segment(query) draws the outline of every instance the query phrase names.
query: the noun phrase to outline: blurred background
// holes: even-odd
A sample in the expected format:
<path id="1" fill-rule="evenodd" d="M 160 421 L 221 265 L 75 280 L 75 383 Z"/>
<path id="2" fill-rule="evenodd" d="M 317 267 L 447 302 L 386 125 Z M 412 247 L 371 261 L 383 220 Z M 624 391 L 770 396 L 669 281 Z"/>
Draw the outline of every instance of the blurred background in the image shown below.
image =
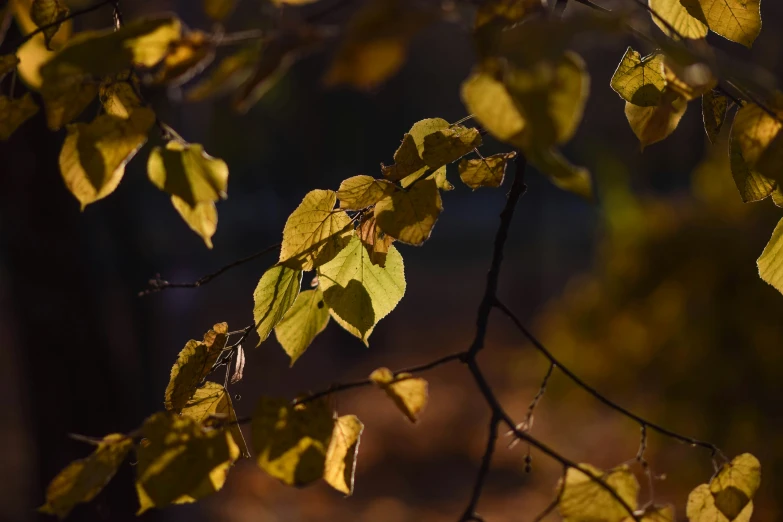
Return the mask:
<path id="1" fill-rule="evenodd" d="M 68 437 L 70 433 L 95 436 L 131 430 L 160 408 L 171 365 L 184 344 L 223 320 L 236 330 L 252 322 L 252 290 L 274 258 L 264 258 L 233 270 L 203 288 L 136 296 L 156 273 L 171 281 L 189 281 L 278 241 L 286 218 L 311 188 L 336 188 L 343 178 L 362 173 L 377 175 L 411 125 L 424 117 L 463 118 L 458 86 L 471 69 L 475 57 L 466 23 L 443 23 L 417 36 L 404 69 L 384 86 L 370 93 L 324 88 L 320 82 L 333 46 L 302 59 L 245 117 L 233 114 L 226 99 L 185 105 L 177 91 L 148 92 L 163 120 L 230 166 L 229 198 L 218 206 L 220 220 L 212 251 L 181 221 L 166 196 L 145 179 L 146 148 L 132 161 L 117 192 L 82 211 L 61 180 L 56 162 L 65 132 L 48 132 L 42 112 L 0 146 L 0 497 L 0 520 L 34 520 L 48 481 L 70 461 L 85 456 L 91 448 Z M 727 159 L 727 127 L 719 144 L 707 143 L 698 102 L 693 102 L 676 133 L 642 153 L 623 115 L 624 102 L 609 88 L 609 80 L 627 45 L 648 51 L 629 38 L 616 37 L 583 39 L 578 46 L 592 73 L 592 92 L 579 133 L 565 151 L 571 161 L 589 167 L 596 180 L 599 203 L 592 205 L 556 189 L 532 169 L 511 230 L 499 294 L 564 363 L 603 393 L 637 413 L 681 433 L 716 443 L 730 456 L 751 451 L 762 461 L 763 477 L 753 521 L 780 521 L 783 451 L 783 296 L 758 278 L 755 263 L 782 212 L 769 201 L 744 206 L 733 185 Z M 147 512 L 143 521 L 454 521 L 463 512 L 486 440 L 488 413 L 466 370 L 458 365 L 429 372 L 430 402 L 418 425 L 411 425 L 381 393 L 367 388 L 332 398 L 339 413 L 356 413 L 366 425 L 359 453 L 355 494 L 347 500 L 321 482 L 301 491 L 280 485 L 249 462 L 238 463 L 221 492 L 197 504 Z M 292 369 L 273 337 L 255 350 L 248 344 L 245 380 L 231 388 L 238 415 L 249 415 L 259 394 L 288 396 L 367 376 L 377 366 L 396 368 L 422 363 L 469 345 L 505 189 L 472 191 L 460 184 L 455 168 L 448 173 L 457 190 L 444 194 L 444 211 L 426 248 L 401 247 L 409 290 L 396 310 L 378 325 L 368 349 L 332 322 Z M 534 435 L 573 460 L 609 469 L 636 456 L 640 427 L 599 404 L 556 372 L 535 414 Z M 529 521 L 552 500 L 560 467 L 533 450 L 531 472 L 525 472 L 523 444 L 508 449 L 503 437 L 478 510 L 488 522 Z M 500 314 L 494 314 L 482 362 L 510 414 L 521 420 L 548 366 Z M 681 520 L 688 492 L 713 473 L 709 452 L 650 434 L 647 457 L 656 475 L 654 499 L 677 504 Z M 783 4 L 767 0 L 761 4 L 765 27 L 752 51 L 716 38 L 715 43 L 742 60 L 751 60 L 779 76 L 783 70 Z M 96 500 L 73 511 L 70 520 L 134 520 L 133 465 L 127 464 Z M 192 27 L 209 28 L 198 1 L 124 1 L 125 18 L 174 10 Z M 261 2 L 245 0 L 227 24 L 231 31 L 260 26 Z M 109 26 L 111 11 L 100 10 L 77 21 L 77 28 Z M 324 21 L 340 24 L 361 2 L 348 0 Z M 487 153 L 508 150 L 499 143 L 489 142 Z M 651 495 L 640 473 L 642 503 Z M 584 10 L 572 1 L 566 16 Z M 12 24 L 7 41 L 19 36 Z"/>

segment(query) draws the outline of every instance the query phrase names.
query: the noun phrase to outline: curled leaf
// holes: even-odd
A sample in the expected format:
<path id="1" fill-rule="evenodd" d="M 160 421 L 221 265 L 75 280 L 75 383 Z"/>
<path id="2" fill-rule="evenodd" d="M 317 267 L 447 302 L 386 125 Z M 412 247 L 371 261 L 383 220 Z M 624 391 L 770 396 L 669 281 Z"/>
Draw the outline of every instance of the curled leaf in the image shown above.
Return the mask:
<path id="1" fill-rule="evenodd" d="M 427 404 L 428 394 L 428 382 L 421 378 L 414 377 L 410 374 L 402 373 L 395 375 L 387 368 L 380 368 L 371 373 L 370 378 L 378 387 L 382 389 L 408 419 L 413 423 L 417 422 L 419 414 Z"/>
<path id="2" fill-rule="evenodd" d="M 353 492 L 356 463 L 360 440 L 364 427 L 361 421 L 354 415 L 339 416 L 335 421 L 330 443 L 327 451 L 323 478 L 332 487 L 346 495 L 351 495 Z"/>

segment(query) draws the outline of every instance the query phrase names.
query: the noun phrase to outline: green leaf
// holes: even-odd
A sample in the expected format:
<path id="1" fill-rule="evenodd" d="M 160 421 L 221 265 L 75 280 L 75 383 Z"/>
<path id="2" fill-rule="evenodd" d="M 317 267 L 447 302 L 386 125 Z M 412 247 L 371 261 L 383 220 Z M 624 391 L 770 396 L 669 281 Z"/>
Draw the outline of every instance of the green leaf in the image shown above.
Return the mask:
<path id="1" fill-rule="evenodd" d="M 59 158 L 60 172 L 70 192 L 80 201 L 83 210 L 86 205 L 110 195 L 121 181 L 126 164 L 146 141 L 148 133 L 155 121 L 155 114 L 147 108 L 139 108 L 132 112 L 129 118 L 123 118 L 104 113 L 90 123 L 76 123 L 67 126 L 67 134 Z"/>
<path id="2" fill-rule="evenodd" d="M 57 516 L 61 519 L 65 518 L 77 504 L 89 502 L 102 490 L 115 474 L 133 445 L 133 439 L 120 434 L 110 434 L 100 441 L 92 454 L 85 458 L 72 462 L 57 475 L 50 483 L 46 492 L 46 503 L 39 508 L 40 512 Z"/>
<path id="3" fill-rule="evenodd" d="M 343 39 L 325 76 L 324 81 L 327 85 L 347 85 L 366 90 L 373 89 L 398 72 L 405 61 L 409 44 L 413 37 L 424 27 L 436 19 L 433 15 L 407 0 L 374 0 L 365 4 L 355 13 L 345 29 Z"/>
<path id="4" fill-rule="evenodd" d="M 454 126 L 447 129 L 439 130 L 424 136 L 421 157 L 429 168 L 434 170 L 457 160 L 482 144 L 481 136 L 478 130 L 474 128 L 467 128 L 463 126 Z"/>
<path id="5" fill-rule="evenodd" d="M 370 379 L 387 394 L 401 412 L 413 423 L 417 422 L 420 412 L 425 408 L 428 398 L 428 384 L 426 380 L 414 377 L 408 373 L 400 373 L 396 375 L 387 368 L 379 368 L 372 372 Z"/>
<path id="6" fill-rule="evenodd" d="M 175 363 L 172 367 L 170 379 L 165 392 L 164 405 L 166 409 L 179 413 L 186 405 L 194 395 L 200 384 L 209 373 L 221 352 L 225 347 L 228 337 L 228 328 L 226 323 L 218 323 L 204 335 L 203 341 L 189 340 L 179 354 Z"/>
<path id="7" fill-rule="evenodd" d="M 208 381 L 199 387 L 181 411 L 181 415 L 192 418 L 203 425 L 216 420 L 217 426 L 228 426 L 229 431 L 242 456 L 246 458 L 250 456 L 234 410 L 230 395 L 222 385 Z"/>
<path id="8" fill-rule="evenodd" d="M 266 271 L 261 278 L 254 292 L 254 318 L 256 329 L 260 339 L 259 345 L 265 340 L 295 302 L 300 290 L 302 272 L 282 265 L 275 265 Z"/>
<path id="9" fill-rule="evenodd" d="M 24 94 L 21 98 L 12 99 L 6 96 L 0 96 L 0 141 L 8 140 L 13 133 L 27 120 L 36 114 L 39 108 L 32 96 L 29 92 Z"/>
<path id="10" fill-rule="evenodd" d="M 712 31 L 730 40 L 750 48 L 761 30 L 760 0 L 681 0 L 682 4 L 686 6 L 689 12 L 696 12 L 698 17 L 704 20 Z"/>
<path id="11" fill-rule="evenodd" d="M 711 90 L 703 94 L 702 99 L 702 111 L 704 127 L 709 140 L 713 145 L 717 142 L 720 132 L 725 121 L 728 107 L 728 97 Z"/>
<path id="12" fill-rule="evenodd" d="M 613 90 L 628 102 L 641 107 L 653 107 L 658 105 L 666 84 L 663 74 L 663 55 L 656 53 L 643 57 L 629 46 L 624 56 L 613 76 L 610 84 Z"/>
<path id="13" fill-rule="evenodd" d="M 213 69 L 209 75 L 199 81 L 186 92 L 185 99 L 189 101 L 201 101 L 222 93 L 237 87 L 242 83 L 248 80 L 252 72 L 252 67 L 259 57 L 259 50 L 255 47 L 248 47 L 226 57 Z"/>
<path id="14" fill-rule="evenodd" d="M 760 278 L 766 282 L 776 288 L 779 292 L 783 293 L 783 220 L 781 220 L 774 229 L 772 236 L 762 253 L 757 262 Z"/>
<path id="15" fill-rule="evenodd" d="M 625 108 L 625 115 L 634 133 L 640 141 L 642 150 L 652 144 L 663 140 L 675 131 L 687 108 L 687 102 L 676 93 L 667 89 L 663 94 L 657 106 L 653 107 L 640 107 L 627 102 Z"/>
<path id="16" fill-rule="evenodd" d="M 220 22 L 227 18 L 234 10 L 236 6 L 237 0 L 203 0 L 203 8 L 206 15 L 213 20 Z"/>
<path id="17" fill-rule="evenodd" d="M 194 208 L 182 199 L 176 196 L 171 196 L 172 205 L 189 227 L 201 237 L 209 249 L 213 248 L 211 237 L 215 234 L 217 228 L 218 216 L 216 207 L 213 201 L 208 202 L 198 203 Z"/>
<path id="18" fill-rule="evenodd" d="M 192 207 L 200 203 L 213 202 L 226 197 L 226 192 L 229 172 L 226 163 L 218 158 L 214 158 L 205 153 L 203 147 L 199 144 L 186 144 L 176 141 L 169 141 L 165 148 L 155 147 L 150 154 L 148 162 L 148 176 L 151 182 L 161 190 L 179 198 Z"/>
<path id="19" fill-rule="evenodd" d="M 590 521 L 613 522 L 620 522 L 630 515 L 623 505 L 605 489 L 596 482 L 592 477 L 602 478 L 632 509 L 636 509 L 639 485 L 633 474 L 626 465 L 604 472 L 588 464 L 580 464 L 578 468 L 569 468 L 566 473 L 558 505 L 558 510 L 565 522 L 586 522 Z"/>
<path id="20" fill-rule="evenodd" d="M 750 167 L 745 160 L 739 143 L 732 127 L 732 132 L 730 136 L 729 143 L 730 164 L 732 176 L 743 201 L 747 203 L 762 200 L 769 196 L 776 189 L 776 181 L 767 177 Z"/>
<path id="21" fill-rule="evenodd" d="M 359 175 L 347 179 L 342 182 L 336 195 L 340 202 L 340 208 L 347 210 L 360 210 L 372 206 L 379 200 L 385 196 L 391 194 L 395 189 L 394 185 L 385 180 L 375 179 L 370 176 L 364 175 Z"/>
<path id="22" fill-rule="evenodd" d="M 651 13 L 652 20 L 668 37 L 676 37 L 671 31 L 668 26 L 670 26 L 679 34 L 686 38 L 695 39 L 700 39 L 705 37 L 708 33 L 708 29 L 704 15 L 698 5 L 698 0 L 693 1 L 685 0 L 649 0 L 649 8 L 666 21 L 668 24 L 662 22 L 659 17 Z"/>
<path id="23" fill-rule="evenodd" d="M 277 340 L 291 359 L 291 366 L 301 357 L 317 335 L 326 328 L 330 316 L 328 308 L 325 304 L 323 294 L 320 288 L 302 291 L 296 298 L 295 302 L 275 328 L 275 333 Z"/>
<path id="24" fill-rule="evenodd" d="M 402 242 L 414 245 L 421 245 L 429 238 L 440 213 L 443 209 L 441 199 L 436 182 L 431 179 L 425 179 L 404 190 L 396 191 L 392 194 L 381 199 L 375 206 L 374 213 L 378 227 L 385 233 Z"/>
<path id="25" fill-rule="evenodd" d="M 341 326 L 368 345 L 368 339 L 377 323 L 394 309 L 405 293 L 406 284 L 402 257 L 393 246 L 389 247 L 384 267 L 372 263 L 368 252 L 358 237 L 353 237 L 347 246 L 331 261 L 318 269 L 319 285 L 323 292 L 325 301 L 332 315 Z"/>
<path id="26" fill-rule="evenodd" d="M 279 261 L 289 267 L 305 270 L 311 270 L 331 260 L 342 249 L 353 234 L 350 218 L 345 211 L 334 209 L 338 195 L 332 190 L 314 190 L 306 194 L 302 202 L 287 219 L 284 229 Z"/>
<path id="27" fill-rule="evenodd" d="M 477 159 L 461 160 L 459 164 L 459 172 L 461 180 L 473 190 L 482 187 L 498 187 L 502 185 L 504 179 L 506 167 L 509 161 L 516 157 L 516 152 L 511 152 L 484 157 Z"/>
<path id="28" fill-rule="evenodd" d="M 252 418 L 252 435 L 253 445 L 259 467 L 285 484 L 295 486 L 304 486 L 319 479 L 324 475 L 326 455 L 332 435 L 334 420 L 326 399 L 312 401 L 296 406 L 286 399 L 262 397 L 259 401 Z"/>
<path id="29" fill-rule="evenodd" d="M 162 507 L 169 504 L 189 503 L 209 495 L 221 489 L 225 482 L 228 471 L 239 456 L 240 452 L 231 435 L 227 430 L 203 427 L 191 417 L 174 415 L 167 412 L 159 412 L 148 418 L 141 428 L 142 441 L 137 445 L 136 488 L 140 504 L 139 515 L 153 507 Z"/>
<path id="30" fill-rule="evenodd" d="M 364 426 L 360 420 L 354 415 L 344 415 L 335 420 L 332 436 L 327 452 L 323 477 L 326 482 L 337 490 L 349 496 L 353 493 L 355 469 L 360 439 Z"/>
<path id="31" fill-rule="evenodd" d="M 59 0 L 33 0 L 30 12 L 30 16 L 33 22 L 39 27 L 47 26 L 59 21 L 68 16 L 70 12 L 66 5 Z M 52 39 L 59 29 L 61 25 L 57 24 L 43 30 L 46 48 L 51 50 L 50 44 Z"/>

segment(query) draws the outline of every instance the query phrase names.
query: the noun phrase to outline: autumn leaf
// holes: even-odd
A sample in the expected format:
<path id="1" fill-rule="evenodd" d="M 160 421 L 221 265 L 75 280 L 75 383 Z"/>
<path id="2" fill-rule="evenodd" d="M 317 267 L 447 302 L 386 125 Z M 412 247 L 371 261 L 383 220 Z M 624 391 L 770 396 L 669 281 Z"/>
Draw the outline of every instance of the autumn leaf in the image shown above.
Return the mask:
<path id="1" fill-rule="evenodd" d="M 768 178 L 759 172 L 751 168 L 745 160 L 739 143 L 736 138 L 733 132 L 729 140 L 729 146 L 730 164 L 732 176 L 743 201 L 747 203 L 762 200 L 769 196 L 775 189 L 777 184 L 775 180 Z"/>
<path id="2" fill-rule="evenodd" d="M 703 94 L 702 99 L 702 111 L 704 127 L 709 140 L 713 145 L 717 142 L 720 132 L 725 121 L 728 107 L 728 99 L 726 96 L 716 92 L 713 89 Z"/>
<path id="3" fill-rule="evenodd" d="M 217 420 L 217 426 L 227 426 L 234 441 L 240 450 L 240 454 L 244 457 L 250 457 L 245 440 L 237 420 L 236 414 L 228 391 L 220 384 L 208 381 L 198 388 L 182 409 L 181 415 L 192 418 L 202 424 L 209 423 L 213 420 Z"/>
<path id="4" fill-rule="evenodd" d="M 222 59 L 211 71 L 207 76 L 199 80 L 185 92 L 185 99 L 189 101 L 201 101 L 216 95 L 224 93 L 238 86 L 249 79 L 253 71 L 253 67 L 259 57 L 259 49 L 255 46 L 245 48 Z"/>
<path id="5" fill-rule="evenodd" d="M 394 155 L 394 164 L 388 167 L 382 165 L 382 171 L 385 177 L 392 181 L 401 181 L 407 178 L 415 179 L 423 175 L 428 166 L 423 158 L 425 138 L 430 135 L 439 131 L 447 131 L 450 127 L 449 123 L 441 118 L 428 118 L 416 122 L 404 136 L 401 144 Z M 471 136 L 466 136 L 470 139 L 476 139 Z M 411 182 L 403 183 L 404 187 Z"/>
<path id="6" fill-rule="evenodd" d="M 381 199 L 375 206 L 374 213 L 378 227 L 385 233 L 402 242 L 414 245 L 422 245 L 430 236 L 433 228 L 443 207 L 436 182 L 430 179 L 425 179 L 404 190 L 396 191 L 392 194 Z"/>
<path id="7" fill-rule="evenodd" d="M 225 198 L 229 172 L 226 163 L 220 159 L 209 156 L 200 144 L 184 143 L 172 140 L 167 143 L 165 148 L 159 147 L 154 148 L 150 154 L 147 167 L 149 180 L 159 189 L 179 198 L 192 207 L 200 203 L 212 202 Z"/>
<path id="8" fill-rule="evenodd" d="M 717 79 L 708 65 L 700 62 L 683 63 L 666 57 L 663 64 L 663 72 L 667 88 L 672 91 L 678 94 L 687 101 L 690 101 L 700 97 L 717 86 Z"/>
<path id="9" fill-rule="evenodd" d="M 316 400 L 295 406 L 286 399 L 262 397 L 259 401 L 252 417 L 252 439 L 257 462 L 260 468 L 287 485 L 304 486 L 319 479 L 324 475 L 326 456 L 335 422 L 326 400 Z"/>
<path id="10" fill-rule="evenodd" d="M 326 482 L 337 490 L 349 496 L 353 493 L 355 469 L 360 440 L 364 425 L 355 415 L 344 415 L 335 420 L 330 443 L 327 451 L 323 477 Z"/>
<path id="11" fill-rule="evenodd" d="M 461 180 L 473 190 L 482 187 L 498 187 L 502 185 L 504 179 L 506 167 L 509 161 L 516 157 L 516 152 L 493 155 L 477 159 L 463 160 L 459 162 L 459 172 Z"/>
<path id="12" fill-rule="evenodd" d="M 347 179 L 342 182 L 338 190 L 336 195 L 340 202 L 340 208 L 346 210 L 360 210 L 373 205 L 379 200 L 385 196 L 391 194 L 395 189 L 394 185 L 385 180 L 375 179 L 370 176 L 364 175 L 359 175 Z"/>
<path id="13" fill-rule="evenodd" d="M 438 130 L 424 136 L 421 157 L 429 168 L 434 170 L 459 159 L 481 145 L 482 141 L 479 131 L 474 128 L 467 128 L 463 126 L 454 126 L 446 129 Z"/>
<path id="14" fill-rule="evenodd" d="M 371 216 L 363 220 L 357 230 L 357 236 L 365 247 L 368 253 L 371 262 L 385 268 L 386 259 L 390 247 L 395 240 L 377 227 L 375 216 Z"/>
<path id="15" fill-rule="evenodd" d="M 414 377 L 410 374 L 406 373 L 395 374 L 387 368 L 379 368 L 372 372 L 370 378 L 378 387 L 382 389 L 408 419 L 413 423 L 417 422 L 419 414 L 427 404 L 428 394 L 428 382 L 421 378 Z"/>
<path id="16" fill-rule="evenodd" d="M 730 40 L 750 48 L 761 30 L 760 0 L 680 0 L 690 13 L 698 13 L 699 18 L 705 20 L 710 30 Z"/>
<path id="17" fill-rule="evenodd" d="M 141 514 L 151 508 L 165 506 L 172 503 L 179 504 L 193 502 L 220 490 L 224 485 L 228 471 L 241 453 L 228 430 L 205 428 L 191 417 L 174 415 L 168 412 L 159 412 L 148 418 L 141 427 L 142 442 L 137 445 L 136 486 L 140 507 L 137 514 Z"/>
<path id="18" fill-rule="evenodd" d="M 753 511 L 753 502 L 748 502 L 742 510 L 736 517 L 728 518 L 717 508 L 715 498 L 711 493 L 709 485 L 703 484 L 696 488 L 689 494 L 686 509 L 686 514 L 690 522 L 750 522 Z"/>
<path id="19" fill-rule="evenodd" d="M 781 220 L 774 229 L 772 236 L 757 262 L 760 277 L 766 282 L 776 288 L 779 292 L 783 293 L 783 220 Z"/>
<path id="20" fill-rule="evenodd" d="M 547 176 L 554 185 L 562 189 L 573 193 L 589 201 L 593 201 L 593 191 L 591 178 L 588 169 L 570 164 L 556 149 L 534 149 L 526 154 L 527 161 L 543 174 Z"/>
<path id="21" fill-rule="evenodd" d="M 736 457 L 729 463 L 724 464 L 718 472 L 711 480 L 709 484 L 700 485 L 689 494 L 686 512 L 690 522 L 749 522 L 753 509 L 752 499 L 759 487 L 761 479 L 760 464 L 757 458 L 749 453 L 745 453 Z"/>
<path id="22" fill-rule="evenodd" d="M 253 311 L 256 330 L 259 336 L 259 344 L 265 340 L 295 302 L 300 289 L 302 274 L 301 270 L 293 269 L 283 265 L 275 265 L 266 271 L 261 278 L 253 294 L 254 302 L 254 307 Z"/>
<path id="23" fill-rule="evenodd" d="M 687 108 L 687 102 L 676 93 L 667 89 L 655 107 L 640 107 L 626 102 L 625 111 L 626 117 L 634 133 L 640 141 L 642 150 L 652 144 L 663 140 L 675 131 Z"/>
<path id="24" fill-rule="evenodd" d="M 748 103 L 738 110 L 733 122 L 730 137 L 732 144 L 736 143 L 742 159 L 749 169 L 771 180 L 780 180 L 783 163 L 783 133 L 780 132 L 783 127 L 779 118 L 770 114 L 764 109 L 756 104 Z M 783 111 L 777 110 L 777 114 L 783 114 Z"/>
<path id="25" fill-rule="evenodd" d="M 277 340 L 291 359 L 291 366 L 301 357 L 317 335 L 325 329 L 330 318 L 329 309 L 325 304 L 322 289 L 318 288 L 301 292 L 296 298 L 292 306 L 275 327 L 275 333 Z"/>
<path id="26" fill-rule="evenodd" d="M 708 29 L 703 13 L 698 5 L 698 0 L 649 0 L 649 6 L 652 12 L 651 16 L 654 23 L 669 37 L 677 37 L 671 32 L 671 28 L 678 34 L 691 39 L 700 39 L 706 37 Z"/>
<path id="27" fill-rule="evenodd" d="M 620 522 L 630 515 L 625 507 L 609 492 L 595 481 L 593 477 L 603 479 L 631 509 L 636 509 L 639 485 L 633 474 L 625 465 L 606 472 L 600 470 L 588 464 L 580 464 L 578 468 L 569 468 L 560 486 L 562 490 L 558 503 L 558 511 L 563 518 L 568 521 L 583 521 L 594 520 L 604 522 Z"/>
<path id="28" fill-rule="evenodd" d="M 8 140 L 13 133 L 26 121 L 37 113 L 39 109 L 32 96 L 29 92 L 24 94 L 21 98 L 12 99 L 6 96 L 0 96 L 0 141 Z"/>
<path id="29" fill-rule="evenodd" d="M 203 71 L 214 59 L 215 48 L 210 36 L 201 31 L 191 31 L 178 40 L 170 42 L 168 52 L 158 68 L 153 80 L 155 83 L 179 86 L 189 81 L 197 74 Z"/>
<path id="30" fill-rule="evenodd" d="M 208 202 L 198 203 L 194 208 L 182 199 L 176 196 L 171 196 L 171 202 L 174 208 L 189 227 L 201 237 L 209 249 L 213 249 L 212 237 L 215 233 L 217 229 L 218 216 L 216 207 L 214 202 Z"/>
<path id="31" fill-rule="evenodd" d="M 389 247 L 384 267 L 372 263 L 367 250 L 358 237 L 353 237 L 346 247 L 332 261 L 318 268 L 319 285 L 323 292 L 325 302 L 335 320 L 344 328 L 368 345 L 368 339 L 377 323 L 394 309 L 405 293 L 406 284 L 402 257 L 393 246 Z"/>
<path id="32" fill-rule="evenodd" d="M 68 16 L 70 12 L 67 6 L 59 0 L 33 0 L 30 12 L 30 16 L 33 22 L 39 27 L 48 26 L 57 22 Z M 43 30 L 46 48 L 51 50 L 50 44 L 52 39 L 59 29 L 61 25 L 57 24 Z"/>
<path id="33" fill-rule="evenodd" d="M 640 522 L 675 522 L 675 512 L 673 507 L 668 505 L 666 506 L 660 506 L 650 505 L 640 515 Z M 625 522 L 635 522 L 632 517 L 629 516 L 622 521 Z"/>
<path id="34" fill-rule="evenodd" d="M 49 84 L 44 84 L 41 90 L 49 129 L 58 130 L 78 117 L 93 101 L 99 90 L 99 85 L 93 81 L 74 76 L 58 83 L 55 89 L 51 89 Z"/>
<path id="35" fill-rule="evenodd" d="M 92 454 L 85 458 L 72 462 L 57 475 L 50 483 L 46 492 L 46 503 L 39 508 L 40 512 L 57 516 L 61 519 L 65 518 L 77 504 L 90 501 L 102 490 L 115 474 L 133 445 L 133 440 L 129 437 L 119 434 L 110 434 L 101 440 Z"/>
<path id="36" fill-rule="evenodd" d="M 302 202 L 287 219 L 284 229 L 279 261 L 289 267 L 304 270 L 312 270 L 334 258 L 345 245 L 353 234 L 350 218 L 345 211 L 334 208 L 338 197 L 334 191 L 326 190 L 314 190 L 306 194 Z"/>
<path id="37" fill-rule="evenodd" d="M 525 121 L 516 107 L 503 82 L 495 78 L 491 74 L 481 71 L 476 71 L 462 84 L 461 93 L 462 99 L 468 110 L 491 134 L 500 140 L 511 143 L 515 142 L 525 128 Z"/>
<path id="38" fill-rule="evenodd" d="M 658 105 L 666 84 L 663 74 L 663 57 L 659 52 L 643 57 L 629 46 L 610 82 L 612 89 L 628 102 L 641 107 L 653 107 Z"/>
<path id="39" fill-rule="evenodd" d="M 189 340 L 179 354 L 175 363 L 172 367 L 170 379 L 165 392 L 164 403 L 166 409 L 178 413 L 182 410 L 194 395 L 200 384 L 209 373 L 221 352 L 225 347 L 228 337 L 228 328 L 226 323 L 218 323 L 205 334 L 202 341 Z"/>

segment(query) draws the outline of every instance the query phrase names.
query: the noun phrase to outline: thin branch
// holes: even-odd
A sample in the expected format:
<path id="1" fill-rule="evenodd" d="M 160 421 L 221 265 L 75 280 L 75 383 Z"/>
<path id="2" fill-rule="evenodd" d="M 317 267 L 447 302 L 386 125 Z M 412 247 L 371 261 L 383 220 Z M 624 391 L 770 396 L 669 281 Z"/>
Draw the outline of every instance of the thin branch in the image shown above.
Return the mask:
<path id="1" fill-rule="evenodd" d="M 174 283 L 161 279 L 159 275 L 154 279 L 148 280 L 149 288 L 139 292 L 137 296 L 143 296 L 162 291 L 171 288 L 197 288 L 208 283 L 222 274 L 231 269 L 261 257 L 280 248 L 279 242 L 253 254 L 230 263 L 211 273 L 206 275 L 195 281 L 187 283 Z"/>
<path id="2" fill-rule="evenodd" d="M 575 0 L 576 2 L 596 10 L 608 13 L 612 11 L 608 9 L 598 5 L 589 0 Z"/>
<path id="3" fill-rule="evenodd" d="M 562 364 L 521 322 L 510 309 L 497 299 L 494 305 L 510 318 L 523 335 L 531 342 L 536 349 L 577 385 L 605 405 L 627 417 L 635 421 L 640 425 L 654 430 L 661 434 L 690 445 L 702 447 L 710 450 L 712 457 L 719 456 L 724 459 L 726 458 L 719 448 L 714 444 L 678 434 L 657 424 L 651 422 L 635 414 L 606 397 L 585 382 L 573 372 Z"/>
<path id="4" fill-rule="evenodd" d="M 66 16 L 54 22 L 46 24 L 27 34 L 15 41 L 12 46 L 14 48 L 18 48 L 36 35 L 41 33 L 47 29 L 58 26 L 64 22 L 99 9 L 104 6 L 109 5 L 114 5 L 114 0 L 103 0 L 91 6 L 89 6 L 79 10 L 72 11 Z"/>
<path id="5" fill-rule="evenodd" d="M 477 514 L 476 509 L 483 490 L 484 485 L 490 469 L 492 458 L 495 448 L 498 435 L 498 426 L 501 420 L 497 413 L 493 412 L 490 420 L 488 437 L 486 447 L 473 489 L 469 503 L 459 522 L 479 521 L 484 520 Z"/>

